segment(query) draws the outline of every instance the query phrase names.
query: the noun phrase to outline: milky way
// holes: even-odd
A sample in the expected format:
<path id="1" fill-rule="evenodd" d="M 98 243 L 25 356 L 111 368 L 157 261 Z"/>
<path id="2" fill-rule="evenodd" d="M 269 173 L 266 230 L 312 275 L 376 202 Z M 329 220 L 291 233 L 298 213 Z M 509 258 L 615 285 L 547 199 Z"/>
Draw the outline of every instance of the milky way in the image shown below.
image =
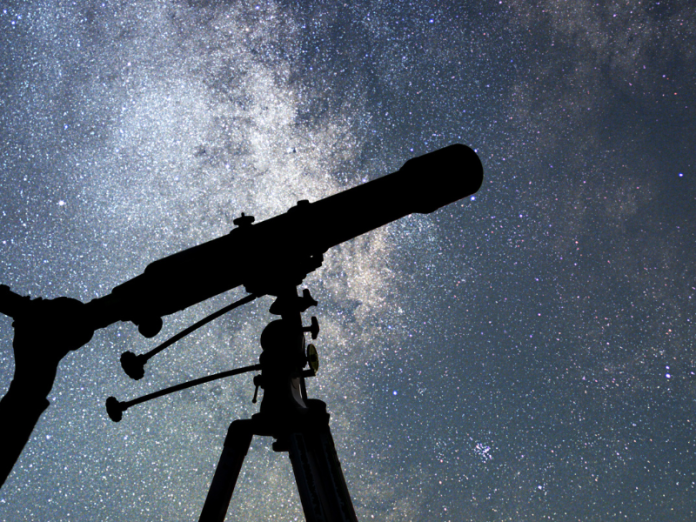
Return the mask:
<path id="1" fill-rule="evenodd" d="M 694 260 L 696 19 L 689 3 L 496 2 L 332 3 L 303 8 L 291 2 L 190 2 L 21 2 L 0 8 L 0 282 L 22 294 L 92 300 L 139 273 L 153 260 L 227 233 L 241 212 L 266 220 L 305 198 L 313 201 L 396 170 L 408 159 L 458 141 L 478 150 L 486 177 L 480 193 L 427 216 L 414 215 L 333 249 L 305 283 L 318 301 L 320 373 L 308 383 L 310 395 L 327 401 L 339 454 L 359 520 L 484 521 L 692 520 L 696 511 L 694 304 L 696 272 Z M 230 421 L 254 414 L 252 377 L 234 377 L 134 407 L 116 425 L 106 417 L 104 398 L 130 399 L 188 379 L 255 363 L 271 300 L 265 297 L 221 319 L 150 361 L 143 381 L 131 381 L 120 369 L 119 356 L 125 349 L 140 352 L 244 294 L 237 289 L 171 317 L 156 340 L 143 339 L 131 324 L 112 325 L 62 361 L 48 408 L 0 494 L 1 520 L 195 520 L 200 512 Z M 271 452 L 270 440 L 254 439 L 227 520 L 303 520 L 288 455 Z M 14 369 L 11 320 L 0 320 L 0 394 L 8 389 Z"/>

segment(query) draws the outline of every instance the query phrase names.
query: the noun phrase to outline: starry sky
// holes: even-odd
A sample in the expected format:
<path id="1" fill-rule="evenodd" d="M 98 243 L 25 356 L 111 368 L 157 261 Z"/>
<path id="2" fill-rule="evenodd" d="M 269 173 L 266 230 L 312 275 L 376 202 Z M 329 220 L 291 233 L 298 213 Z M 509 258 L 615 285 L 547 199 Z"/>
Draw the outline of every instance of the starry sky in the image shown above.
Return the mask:
<path id="1" fill-rule="evenodd" d="M 693 520 L 696 516 L 696 325 L 696 212 L 696 9 L 691 2 L 522 0 L 419 2 L 173 1 L 122 1 L 3 1 L 0 7 L 0 283 L 35 297 L 69 296 L 88 302 L 138 274 L 153 260 L 228 233 L 241 211 L 266 220 L 304 199 L 315 200 L 397 170 L 407 159 L 455 143 L 466 143 L 479 153 L 486 177 L 479 193 L 429 215 L 412 215 L 331 250 L 304 283 L 318 301 L 320 372 L 308 385 L 309 395 L 328 402 L 334 437 L 359 521 L 522 521 Z M 264 297 L 216 321 L 150 361 L 143 381 L 131 381 L 120 368 L 119 355 L 128 349 L 142 354 L 176 332 L 245 294 L 240 288 L 167 318 L 157 338 L 143 339 L 132 324 L 119 323 L 97 332 L 90 343 L 62 361 L 46 412 L 0 494 L 0 521 L 197 521 L 230 421 L 254 414 L 252 376 L 248 373 L 133 407 L 118 425 L 108 420 L 103 403 L 110 394 L 124 401 L 185 380 L 256 363 L 271 300 Z M 271 451 L 271 439 L 254 438 L 226 520 L 304 520 L 288 457 Z M 0 393 L 6 392 L 14 372 L 11 319 L 0 317 Z"/>

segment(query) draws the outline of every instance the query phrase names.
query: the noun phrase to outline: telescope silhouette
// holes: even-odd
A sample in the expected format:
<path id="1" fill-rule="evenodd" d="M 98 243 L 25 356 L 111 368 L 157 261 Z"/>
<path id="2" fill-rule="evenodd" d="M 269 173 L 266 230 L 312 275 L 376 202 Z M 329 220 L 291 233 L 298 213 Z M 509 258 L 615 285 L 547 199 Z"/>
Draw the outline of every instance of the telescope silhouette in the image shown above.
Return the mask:
<path id="1" fill-rule="evenodd" d="M 163 318 L 243 284 L 249 295 L 196 323 L 143 356 L 125 352 L 120 360 L 124 369 L 134 380 L 142 377 L 146 360 L 190 332 L 229 311 L 266 294 L 277 297 L 269 311 L 282 318 L 267 325 L 261 337 L 262 354 L 258 364 L 195 380 L 124 403 L 110 396 L 106 403 L 108 416 L 117 423 L 127 408 L 156 397 L 225 376 L 259 370 L 263 373 L 253 379 L 257 389 L 265 389 L 260 411 L 250 419 L 233 422 L 200 519 L 204 522 L 222 522 L 241 466 L 253 435 L 274 436 L 276 451 L 289 451 L 308 522 L 352 522 L 356 520 L 335 450 L 325 403 L 308 398 L 303 378 L 314 376 L 318 367 L 315 346 L 305 347 L 304 333 L 309 332 L 314 340 L 320 329 L 315 317 L 309 327 L 303 326 L 301 313 L 317 303 L 306 289 L 301 297 L 296 290 L 307 275 L 322 265 L 323 256 L 330 248 L 413 213 L 427 214 L 476 192 L 483 182 L 483 169 L 477 154 L 467 146 L 456 144 L 409 160 L 396 172 L 314 202 L 300 201 L 285 213 L 259 223 L 245 213 L 233 221 L 235 227 L 229 234 L 150 263 L 142 274 L 114 288 L 111 293 L 85 304 L 65 297 L 49 300 L 23 297 L 0 285 L 0 312 L 14 318 L 15 376 L 6 395 L 0 401 L 0 425 L 15 427 L 4 432 L 0 449 L 0 486 L 6 479 L 43 411 L 49 406 L 47 398 L 53 384 L 58 364 L 67 353 L 88 343 L 95 331 L 118 321 L 132 321 L 146 338 L 155 336 L 162 329 Z"/>
<path id="2" fill-rule="evenodd" d="M 484 170 L 476 153 L 466 145 L 456 144 L 409 160 L 398 171 L 312 203 L 304 199 L 283 214 L 256 224 L 253 217 L 244 215 L 234 220 L 236 227 L 229 234 L 151 263 L 142 274 L 114 288 L 111 294 L 89 303 L 95 327 L 102 327 L 117 321 L 129 321 L 137 325 L 143 336 L 152 337 L 160 331 L 163 318 L 242 284 L 253 295 L 275 295 L 279 285 L 299 285 L 306 275 L 321 266 L 324 253 L 332 247 L 412 213 L 426 214 L 474 193 L 481 187 Z"/>

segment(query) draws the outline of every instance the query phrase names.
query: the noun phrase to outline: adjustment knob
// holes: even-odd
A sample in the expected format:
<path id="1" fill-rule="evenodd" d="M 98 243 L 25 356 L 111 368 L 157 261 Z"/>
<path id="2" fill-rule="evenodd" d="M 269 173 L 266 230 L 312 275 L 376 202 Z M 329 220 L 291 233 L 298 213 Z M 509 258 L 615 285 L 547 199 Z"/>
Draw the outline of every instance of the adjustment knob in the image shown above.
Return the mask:
<path id="1" fill-rule="evenodd" d="M 108 397 L 106 401 L 106 407 L 107 413 L 110 418 L 113 422 L 119 422 L 122 418 L 122 414 L 125 409 L 124 404 L 120 402 L 114 397 Z"/>
<path id="2" fill-rule="evenodd" d="M 137 322 L 138 330 L 144 337 L 149 338 L 155 337 L 159 333 L 162 328 L 163 324 L 163 320 L 159 317 L 150 317 L 144 319 Z"/>
<path id="3" fill-rule="evenodd" d="M 307 361 L 314 375 L 316 375 L 318 371 L 319 367 L 319 362 L 317 350 L 313 344 L 309 344 L 307 348 L 307 353 L 306 355 Z"/>
<path id="4" fill-rule="evenodd" d="M 299 298 L 299 308 L 300 312 L 304 312 L 310 307 L 317 306 L 318 302 L 314 299 L 312 297 L 310 293 L 309 289 L 304 289 L 302 297 Z"/>
<path id="5" fill-rule="evenodd" d="M 139 356 L 130 351 L 122 353 L 120 360 L 123 369 L 128 376 L 135 380 L 141 379 L 144 375 L 144 367 L 147 357 Z"/>
<path id="6" fill-rule="evenodd" d="M 319 326 L 317 318 L 313 316 L 311 319 L 311 326 L 301 328 L 303 332 L 310 332 L 311 334 L 312 339 L 316 339 L 318 335 L 319 331 Z"/>
<path id="7" fill-rule="evenodd" d="M 240 217 L 233 220 L 233 224 L 238 227 L 243 227 L 251 225 L 255 220 L 256 219 L 252 216 L 248 216 L 243 212 L 242 212 Z"/>

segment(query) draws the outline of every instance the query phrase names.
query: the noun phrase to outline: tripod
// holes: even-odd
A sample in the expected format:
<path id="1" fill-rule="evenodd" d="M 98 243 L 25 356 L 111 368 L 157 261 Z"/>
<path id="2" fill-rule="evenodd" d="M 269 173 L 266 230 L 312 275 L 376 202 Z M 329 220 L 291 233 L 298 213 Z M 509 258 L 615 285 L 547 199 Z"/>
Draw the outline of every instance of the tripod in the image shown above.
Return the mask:
<path id="1" fill-rule="evenodd" d="M 288 451 L 307 522 L 358 522 L 354 510 L 336 452 L 329 426 L 329 415 L 324 402 L 307 398 L 304 378 L 315 374 L 316 366 L 310 370 L 302 370 L 306 363 L 304 332 L 309 331 L 315 339 L 320 329 L 314 317 L 310 327 L 303 327 L 301 315 L 308 307 L 316 304 L 307 291 L 300 297 L 295 287 L 289 287 L 278 295 L 269 311 L 282 317 L 266 326 L 261 336 L 262 353 L 260 359 L 262 374 L 254 379 L 256 386 L 264 389 L 260 412 L 245 420 L 236 420 L 230 425 L 216 470 L 200 517 L 199 522 L 223 522 L 244 460 L 254 435 L 274 437 L 273 450 L 280 452 Z"/>
<path id="2" fill-rule="evenodd" d="M 283 291 L 271 293 L 277 296 L 269 311 L 282 318 L 267 324 L 261 335 L 262 352 L 258 364 L 219 373 L 170 387 L 130 401 L 122 402 L 113 397 L 106 399 L 107 414 L 115 422 L 119 422 L 125 410 L 135 405 L 170 393 L 225 377 L 260 369 L 262 373 L 254 378 L 256 389 L 253 402 L 257 402 L 258 387 L 263 387 L 264 393 L 259 412 L 250 419 L 233 421 L 230 426 L 218 464 L 199 521 L 204 522 L 223 522 L 244 460 L 254 435 L 274 437 L 273 449 L 278 452 L 288 451 L 307 522 L 357 522 L 330 430 L 326 404 L 319 400 L 308 399 L 304 379 L 316 375 L 318 360 L 314 346 L 306 347 L 304 333 L 309 331 L 315 340 L 320 329 L 316 318 L 312 317 L 311 327 L 303 327 L 301 313 L 317 303 L 305 289 L 301 297 L 294 286 L 282 286 Z M 141 355 L 125 352 L 120 359 L 126 374 L 137 380 L 144 376 L 144 364 L 152 356 L 179 339 L 223 313 L 256 298 L 256 293 L 251 295 L 211 315 L 176 335 L 147 354 Z M 308 362 L 311 369 L 304 370 Z"/>

